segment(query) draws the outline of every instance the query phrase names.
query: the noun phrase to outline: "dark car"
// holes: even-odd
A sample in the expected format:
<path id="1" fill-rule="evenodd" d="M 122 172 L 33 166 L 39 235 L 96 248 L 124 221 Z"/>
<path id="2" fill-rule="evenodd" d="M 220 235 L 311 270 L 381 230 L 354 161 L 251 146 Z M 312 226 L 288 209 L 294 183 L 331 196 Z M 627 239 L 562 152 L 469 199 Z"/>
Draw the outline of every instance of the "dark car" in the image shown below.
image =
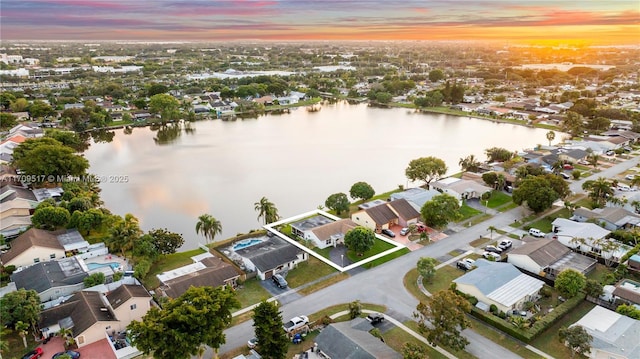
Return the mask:
<path id="1" fill-rule="evenodd" d="M 276 286 L 282 289 L 286 288 L 288 285 L 287 281 L 285 280 L 283 276 L 279 274 L 276 274 L 271 277 L 273 281 Z"/>
<path id="2" fill-rule="evenodd" d="M 495 253 L 500 254 L 503 252 L 502 249 L 499 248 L 492 245 L 489 245 L 485 247 L 485 249 L 486 251 Z"/>
<path id="3" fill-rule="evenodd" d="M 43 351 L 42 348 L 38 347 L 23 356 L 22 359 L 32 359 L 39 358 L 43 355 Z"/>
<path id="4" fill-rule="evenodd" d="M 385 318 L 384 319 L 384 315 L 380 313 L 370 313 L 366 318 L 371 324 L 375 324 L 383 322 Z"/>
<path id="5" fill-rule="evenodd" d="M 381 233 L 389 237 L 395 237 L 395 233 L 389 229 L 383 229 L 382 228 Z"/>
<path id="6" fill-rule="evenodd" d="M 458 261 L 456 264 L 457 268 L 461 269 L 465 271 L 469 270 L 473 267 L 467 262 L 463 261 Z"/>
<path id="7" fill-rule="evenodd" d="M 253 349 L 257 346 L 258 342 L 258 339 L 256 337 L 252 337 L 247 343 L 247 345 L 249 349 Z"/>
<path id="8" fill-rule="evenodd" d="M 567 180 L 571 178 L 571 176 L 569 174 L 562 172 L 561 171 L 560 175 L 563 179 Z"/>
<path id="9" fill-rule="evenodd" d="M 72 359 L 77 359 L 81 357 L 80 353 L 75 351 L 69 350 L 68 350 L 64 352 L 60 352 L 53 355 L 52 358 L 53 359 L 59 358 L 61 356 L 65 354 L 69 355 Z"/>

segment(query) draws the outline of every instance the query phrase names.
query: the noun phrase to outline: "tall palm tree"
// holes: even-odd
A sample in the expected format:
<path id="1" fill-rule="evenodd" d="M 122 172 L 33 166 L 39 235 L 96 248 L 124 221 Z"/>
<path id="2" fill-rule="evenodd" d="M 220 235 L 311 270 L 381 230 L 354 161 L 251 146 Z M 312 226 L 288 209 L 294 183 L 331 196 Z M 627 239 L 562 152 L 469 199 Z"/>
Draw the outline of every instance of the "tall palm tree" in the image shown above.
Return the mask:
<path id="1" fill-rule="evenodd" d="M 551 130 L 546 133 L 546 138 L 547 138 L 549 142 L 549 146 L 551 146 L 551 142 L 555 139 L 555 132 Z"/>
<path id="2" fill-rule="evenodd" d="M 489 232 L 490 230 L 490 238 L 492 241 L 493 233 L 493 232 L 497 230 L 498 229 L 494 226 L 490 226 L 491 227 L 488 227 Z"/>
<path id="3" fill-rule="evenodd" d="M 2 359 L 2 353 L 6 353 L 9 352 L 9 341 L 5 338 L 10 334 L 11 330 L 7 327 L 3 327 L 0 331 L 0 359 Z"/>
<path id="4" fill-rule="evenodd" d="M 598 161 L 600 160 L 600 156 L 597 154 L 593 154 L 587 157 L 588 164 L 589 163 L 595 169 L 597 169 L 598 165 Z"/>
<path id="5" fill-rule="evenodd" d="M 613 196 L 614 191 L 610 182 L 604 177 L 601 177 L 596 180 L 591 180 L 583 183 L 582 188 L 587 191 L 589 191 L 589 196 L 598 206 L 602 207 L 606 202 L 607 198 Z"/>
<path id="6" fill-rule="evenodd" d="M 274 203 L 270 202 L 266 197 L 262 197 L 259 202 L 254 203 L 254 208 L 258 213 L 258 221 L 262 217 L 265 225 L 271 223 L 276 222 L 280 217 L 278 213 L 277 209 Z"/>
<path id="7" fill-rule="evenodd" d="M 461 166 L 462 170 L 466 172 L 466 171 L 477 172 L 478 169 L 481 164 L 475 157 L 476 156 L 472 154 L 464 158 L 460 158 L 459 161 L 459 165 Z"/>
<path id="8" fill-rule="evenodd" d="M 24 347 L 27 348 L 28 346 L 26 336 L 28 333 L 29 324 L 21 321 L 18 321 L 15 325 L 15 329 L 23 340 Z"/>
<path id="9" fill-rule="evenodd" d="M 202 233 L 206 238 L 208 243 L 213 241 L 216 235 L 222 233 L 222 226 L 220 221 L 219 221 L 211 215 L 207 214 L 204 214 L 198 217 L 198 221 L 195 228 L 197 234 Z"/>

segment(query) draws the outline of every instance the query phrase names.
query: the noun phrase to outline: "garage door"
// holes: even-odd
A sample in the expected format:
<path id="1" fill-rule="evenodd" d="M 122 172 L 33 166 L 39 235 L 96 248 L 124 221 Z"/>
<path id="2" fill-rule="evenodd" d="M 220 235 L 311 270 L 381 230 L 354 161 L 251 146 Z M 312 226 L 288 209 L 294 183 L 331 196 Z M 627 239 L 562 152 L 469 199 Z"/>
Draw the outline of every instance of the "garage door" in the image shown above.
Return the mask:
<path id="1" fill-rule="evenodd" d="M 272 277 L 273 275 L 273 270 L 271 270 L 266 272 L 265 273 L 265 279 L 268 279 Z"/>

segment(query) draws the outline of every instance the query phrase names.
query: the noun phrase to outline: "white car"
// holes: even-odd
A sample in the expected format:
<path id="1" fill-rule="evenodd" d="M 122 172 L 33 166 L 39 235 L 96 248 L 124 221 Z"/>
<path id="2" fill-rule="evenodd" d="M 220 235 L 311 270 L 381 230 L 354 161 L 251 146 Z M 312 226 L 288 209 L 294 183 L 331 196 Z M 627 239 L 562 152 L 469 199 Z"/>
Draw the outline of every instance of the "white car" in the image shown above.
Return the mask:
<path id="1" fill-rule="evenodd" d="M 634 180 L 634 178 L 638 175 L 634 174 L 628 174 L 630 175 L 626 175 L 625 178 L 627 180 Z"/>
<path id="2" fill-rule="evenodd" d="M 283 325 L 284 330 L 289 333 L 294 331 L 299 328 L 303 327 L 309 323 L 309 320 L 307 316 L 305 316 L 301 315 L 301 316 L 294 317 Z"/>
<path id="3" fill-rule="evenodd" d="M 529 234 L 535 237 L 540 238 L 545 237 L 545 233 L 536 228 L 530 228 L 529 230 Z"/>
<path id="4" fill-rule="evenodd" d="M 403 236 L 407 235 L 410 231 L 411 230 L 407 227 L 405 227 L 401 229 L 399 233 Z"/>
<path id="5" fill-rule="evenodd" d="M 483 253 L 483 257 L 486 259 L 490 260 L 499 261 L 501 260 L 501 256 L 498 254 L 491 252 L 486 251 Z"/>

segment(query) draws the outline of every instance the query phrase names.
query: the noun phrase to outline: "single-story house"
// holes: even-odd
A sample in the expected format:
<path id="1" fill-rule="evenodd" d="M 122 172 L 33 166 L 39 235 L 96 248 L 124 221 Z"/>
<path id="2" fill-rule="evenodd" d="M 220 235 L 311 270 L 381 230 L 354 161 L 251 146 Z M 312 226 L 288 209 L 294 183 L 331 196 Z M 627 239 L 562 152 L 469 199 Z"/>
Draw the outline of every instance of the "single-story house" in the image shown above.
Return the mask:
<path id="1" fill-rule="evenodd" d="M 471 180 L 465 180 L 453 177 L 450 177 L 431 183 L 432 187 L 440 192 L 449 194 L 457 199 L 462 203 L 463 200 L 477 198 L 481 198 L 484 193 L 490 192 L 492 188 Z"/>
<path id="2" fill-rule="evenodd" d="M 191 264 L 157 275 L 162 284 L 159 290 L 163 295 L 173 298 L 177 298 L 185 292 L 192 286 L 196 287 L 205 286 L 219 287 L 220 286 L 228 286 L 235 288 L 238 280 L 242 274 L 232 265 L 213 255 L 210 255 Z"/>
<path id="3" fill-rule="evenodd" d="M 236 254 L 240 256 L 242 263 L 247 271 L 255 271 L 258 277 L 262 280 L 270 278 L 277 273 L 295 268 L 297 264 L 308 259 L 308 254 L 303 250 L 295 246 L 276 236 L 266 237 L 262 242 L 235 251 Z"/>
<path id="4" fill-rule="evenodd" d="M 571 149 L 565 152 L 559 153 L 558 152 L 558 156 L 559 160 L 564 161 L 562 162 L 576 163 L 581 160 L 583 160 L 588 157 L 589 153 L 587 151 L 580 149 Z"/>
<path id="5" fill-rule="evenodd" d="M 591 348 L 587 358 L 594 359 L 635 359 L 640 358 L 640 325 L 640 321 L 620 314 L 600 306 L 595 306 L 592 310 L 571 326 L 582 326 L 592 337 Z"/>
<path id="6" fill-rule="evenodd" d="M 89 270 L 83 260 L 77 256 L 62 259 L 43 262 L 38 263 L 15 272 L 11 275 L 11 279 L 15 284 L 17 289 L 34 290 L 37 292 L 42 302 L 46 302 L 70 295 L 84 288 L 83 279 L 89 275 Z"/>
<path id="7" fill-rule="evenodd" d="M 488 308 L 493 304 L 501 311 L 506 312 L 513 309 L 521 309 L 524 303 L 530 301 L 534 301 L 539 297 L 538 293 L 545 283 L 540 280 L 527 275 L 521 272 L 513 265 L 509 263 L 495 262 L 490 262 L 483 259 L 480 259 L 475 262 L 477 268 L 452 281 L 456 283 L 458 290 L 464 293 L 475 297 Z"/>
<path id="8" fill-rule="evenodd" d="M 401 198 L 362 210 L 356 212 L 351 215 L 351 220 L 359 225 L 366 227 L 378 232 L 383 229 L 388 229 L 396 224 L 405 227 L 410 224 L 417 223 L 420 216 L 420 213 L 405 199 Z"/>
<path id="9" fill-rule="evenodd" d="M 344 235 L 350 230 L 358 226 L 359 225 L 349 219 L 341 219 L 311 229 L 305 232 L 304 240 L 311 240 L 318 248 L 325 248 L 330 246 L 334 247 L 340 243 L 344 244 Z"/>
<path id="10" fill-rule="evenodd" d="M 573 251 L 556 240 L 545 238 L 538 239 L 531 237 L 525 237 L 523 246 L 512 249 L 508 254 L 508 262 L 520 269 L 536 275 L 554 280 L 557 275 L 565 269 L 573 269 L 581 273 L 586 274 L 590 272 L 595 268 L 597 261 L 594 259 L 580 254 Z"/>
<path id="11" fill-rule="evenodd" d="M 611 239 L 606 238 L 610 231 L 593 223 L 587 223 L 577 222 L 563 218 L 556 218 L 552 223 L 552 229 L 555 233 L 559 242 L 568 247 L 584 253 L 590 253 L 599 256 L 606 260 L 611 260 L 616 262 L 632 248 L 630 247 Z"/>
<path id="12" fill-rule="evenodd" d="M 420 211 L 424 204 L 429 201 L 435 196 L 439 195 L 441 193 L 433 189 L 426 190 L 422 188 L 416 187 L 418 188 L 410 188 L 403 191 L 391 194 L 390 198 L 392 201 L 400 199 L 404 199 L 408 201 L 417 211 Z"/>
<path id="13" fill-rule="evenodd" d="M 296 236 L 301 238 L 305 238 L 305 233 L 317 227 L 330 223 L 334 222 L 334 220 L 325 216 L 319 214 L 310 217 L 299 220 L 290 224 L 292 234 Z"/>
<path id="14" fill-rule="evenodd" d="M 399 359 L 403 357 L 378 338 L 369 333 L 374 327 L 364 318 L 357 318 L 347 322 L 332 323 L 325 327 L 315 339 L 318 352 L 325 357 L 338 359 Z"/>
<path id="15" fill-rule="evenodd" d="M 41 312 L 39 326 L 45 336 L 56 333 L 62 328 L 71 329 L 76 343 L 80 349 L 81 348 L 92 343 L 102 340 L 115 333 L 125 331 L 128 324 L 135 320 L 140 320 L 150 308 L 151 297 L 144 287 L 137 285 L 123 285 L 106 295 L 96 291 L 82 291 L 75 294 L 67 301 L 59 305 Z"/>
<path id="16" fill-rule="evenodd" d="M 623 279 L 615 285 L 615 288 L 612 294 L 614 299 L 619 301 L 625 303 L 632 305 L 640 306 L 640 283 L 629 279 Z"/>
<path id="17" fill-rule="evenodd" d="M 597 208 L 592 210 L 582 207 L 575 209 L 573 215 L 570 219 L 579 222 L 585 222 L 590 220 L 602 225 L 608 230 L 613 231 L 620 229 L 629 229 L 640 225 L 640 216 L 623 208 L 617 207 L 611 207 Z"/>

